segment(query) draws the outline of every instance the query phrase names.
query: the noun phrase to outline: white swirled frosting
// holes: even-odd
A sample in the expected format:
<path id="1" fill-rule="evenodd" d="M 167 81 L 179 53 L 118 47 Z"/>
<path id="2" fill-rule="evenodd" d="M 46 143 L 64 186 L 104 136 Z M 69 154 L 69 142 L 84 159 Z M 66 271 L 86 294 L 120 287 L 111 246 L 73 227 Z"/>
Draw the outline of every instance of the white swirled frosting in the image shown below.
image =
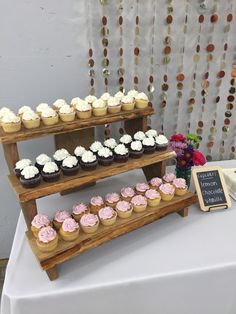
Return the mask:
<path id="1" fill-rule="evenodd" d="M 86 151 L 82 156 L 82 158 L 81 158 L 84 163 L 91 163 L 95 161 L 96 161 L 96 155 L 95 155 L 90 151 Z"/>
<path id="2" fill-rule="evenodd" d="M 51 162 L 46 162 L 43 168 L 43 172 L 48 173 L 53 173 L 58 171 L 59 169 L 56 163 L 54 162 L 49 161 Z"/>
<path id="3" fill-rule="evenodd" d="M 18 113 L 19 115 L 22 114 L 27 111 L 32 111 L 31 107 L 27 106 L 23 106 L 19 108 Z"/>
<path id="4" fill-rule="evenodd" d="M 15 115 L 13 112 L 9 111 L 10 112 L 6 112 L 1 120 L 4 123 L 19 123 L 21 121 L 19 116 Z"/>
<path id="5" fill-rule="evenodd" d="M 127 96 L 122 97 L 121 102 L 125 104 L 133 103 L 133 97 L 129 95 L 125 95 Z"/>
<path id="6" fill-rule="evenodd" d="M 80 157 L 85 153 L 86 149 L 82 146 L 77 146 L 74 151 L 74 154 L 78 157 Z"/>
<path id="7" fill-rule="evenodd" d="M 2 107 L 0 110 L 0 119 L 2 119 L 4 115 L 8 112 L 12 112 L 11 111 L 10 109 L 6 107 Z"/>
<path id="8" fill-rule="evenodd" d="M 47 156 L 49 155 L 44 154 L 40 154 L 40 155 L 36 157 L 36 162 L 40 165 L 45 165 L 46 163 L 51 161 L 51 157 Z"/>
<path id="9" fill-rule="evenodd" d="M 156 137 L 157 135 L 157 131 L 153 129 L 151 129 L 147 131 L 146 130 L 145 135 L 148 137 Z"/>
<path id="10" fill-rule="evenodd" d="M 134 151 L 141 151 L 143 147 L 142 148 L 142 144 L 141 141 L 136 140 L 138 141 L 133 141 L 131 144 L 131 149 Z"/>
<path id="11" fill-rule="evenodd" d="M 30 110 L 28 110 L 24 112 L 22 116 L 22 119 L 27 121 L 32 120 L 36 120 L 40 119 L 38 115 L 38 113 L 37 115 L 34 111 Z"/>
<path id="12" fill-rule="evenodd" d="M 54 153 L 53 158 L 58 161 L 62 161 L 63 160 L 70 155 L 68 151 L 66 149 L 62 148 L 63 149 L 59 149 Z"/>
<path id="13" fill-rule="evenodd" d="M 168 139 L 163 135 L 161 134 L 157 136 L 156 139 L 156 143 L 160 145 L 166 144 L 164 145 L 168 144 Z"/>
<path id="14" fill-rule="evenodd" d="M 65 100 L 63 99 L 58 99 L 53 103 L 53 107 L 54 106 L 59 109 L 60 108 L 65 105 L 67 104 Z"/>
<path id="15" fill-rule="evenodd" d="M 114 154 L 112 152 L 109 148 L 105 147 L 103 147 L 99 149 L 98 152 L 98 156 L 106 158 L 110 157 Z"/>
<path id="16" fill-rule="evenodd" d="M 120 144 L 116 146 L 114 150 L 117 155 L 124 155 L 128 154 L 128 150 L 125 146 L 124 144 Z"/>
<path id="17" fill-rule="evenodd" d="M 114 97 L 111 97 L 108 99 L 108 103 L 107 103 L 109 107 L 119 106 L 120 104 L 120 102 L 118 98 Z"/>
<path id="18" fill-rule="evenodd" d="M 135 98 L 138 94 L 138 91 L 137 91 L 133 89 L 134 90 L 130 90 L 127 94 L 127 95 L 133 97 L 131 98 Z"/>
<path id="19" fill-rule="evenodd" d="M 140 93 L 138 93 L 135 97 L 135 99 L 142 100 L 147 100 L 148 102 L 148 98 L 146 94 L 142 92 Z"/>
<path id="20" fill-rule="evenodd" d="M 120 91 L 119 91 L 113 96 L 116 98 L 120 101 L 124 96 L 124 93 Z"/>
<path id="21" fill-rule="evenodd" d="M 62 166 L 65 167 L 71 168 L 76 166 L 78 163 L 78 161 L 76 157 L 74 156 L 69 156 L 65 158 L 62 163 Z"/>
<path id="22" fill-rule="evenodd" d="M 102 94 L 100 98 L 104 101 L 109 101 L 107 100 L 111 97 L 109 93 L 107 92 L 106 92 Z"/>
<path id="23" fill-rule="evenodd" d="M 115 139 L 114 138 L 110 138 L 104 141 L 104 146 L 105 146 L 109 148 L 114 149 L 117 145 L 117 143 Z"/>
<path id="24" fill-rule="evenodd" d="M 56 110 L 55 112 L 52 108 L 48 107 L 48 108 L 42 110 L 41 115 L 41 116 L 45 118 L 54 117 L 57 115 Z"/>
<path id="25" fill-rule="evenodd" d="M 39 170 L 34 166 L 33 166 L 29 165 L 31 166 L 27 166 L 21 171 L 21 175 L 26 179 L 29 179 L 34 178 L 38 173 L 39 175 Z"/>
<path id="26" fill-rule="evenodd" d="M 147 137 L 149 138 L 144 138 L 143 142 L 142 140 L 143 145 L 150 146 L 155 146 L 155 141 L 153 137 Z"/>
<path id="27" fill-rule="evenodd" d="M 76 105 L 76 109 L 79 111 L 87 111 L 91 110 L 91 105 L 85 101 L 83 100 L 79 100 Z"/>
<path id="28" fill-rule="evenodd" d="M 94 141 L 96 142 L 92 143 L 91 147 L 90 145 L 90 150 L 93 152 L 97 152 L 99 149 L 103 147 L 102 143 L 98 141 Z"/>
<path id="29" fill-rule="evenodd" d="M 48 104 L 46 103 L 41 103 L 36 107 L 36 111 L 40 113 L 44 110 L 48 108 L 50 108 Z"/>
<path id="30" fill-rule="evenodd" d="M 23 159 L 19 160 L 17 163 L 16 161 L 15 168 L 21 170 L 25 168 L 27 166 L 31 165 L 32 163 L 30 159 Z"/>
<path id="31" fill-rule="evenodd" d="M 128 134 L 124 134 L 120 139 L 120 142 L 124 144 L 128 144 L 132 141 L 132 137 Z"/>
<path id="32" fill-rule="evenodd" d="M 106 107 L 106 104 L 102 99 L 98 99 L 94 101 L 92 105 L 93 108 L 102 108 Z"/>
<path id="33" fill-rule="evenodd" d="M 89 95 L 85 97 L 85 101 L 90 104 L 92 104 L 96 99 L 97 101 L 97 97 L 93 95 Z"/>

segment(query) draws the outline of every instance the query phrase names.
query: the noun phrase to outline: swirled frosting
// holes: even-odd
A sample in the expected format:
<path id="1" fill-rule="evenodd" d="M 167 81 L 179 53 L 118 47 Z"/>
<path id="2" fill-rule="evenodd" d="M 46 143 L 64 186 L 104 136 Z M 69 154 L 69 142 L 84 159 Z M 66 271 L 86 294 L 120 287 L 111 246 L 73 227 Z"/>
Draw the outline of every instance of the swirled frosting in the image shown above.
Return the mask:
<path id="1" fill-rule="evenodd" d="M 111 219 L 115 214 L 115 212 L 112 207 L 108 206 L 101 208 L 98 213 L 100 219 L 106 220 L 107 219 Z"/>
<path id="2" fill-rule="evenodd" d="M 5 107 L 2 107 L 0 110 L 0 121 L 6 113 L 11 112 L 12 112 L 9 108 Z"/>
<path id="3" fill-rule="evenodd" d="M 102 108 L 106 107 L 106 104 L 102 99 L 98 99 L 94 101 L 92 105 L 93 108 Z"/>
<path id="4" fill-rule="evenodd" d="M 104 141 L 104 146 L 109 147 L 107 148 L 114 149 L 117 145 L 117 143 L 115 139 L 114 138 L 110 138 Z"/>
<path id="5" fill-rule="evenodd" d="M 133 197 L 135 194 L 135 192 L 133 188 L 129 187 L 125 187 L 121 189 L 121 195 L 124 197 Z"/>
<path id="6" fill-rule="evenodd" d="M 118 98 L 114 97 L 111 97 L 109 98 L 107 103 L 109 107 L 119 106 L 120 104 L 120 102 Z"/>
<path id="7" fill-rule="evenodd" d="M 112 151 L 108 148 L 107 147 L 103 147 L 101 148 L 100 148 L 98 152 L 98 156 L 101 157 L 107 158 L 113 156 L 113 155 Z"/>
<path id="8" fill-rule="evenodd" d="M 90 203 L 92 205 L 96 206 L 100 206 L 104 204 L 103 198 L 100 196 L 95 196 L 91 198 Z"/>
<path id="9" fill-rule="evenodd" d="M 41 214 L 37 214 L 33 219 L 31 223 L 31 225 L 38 229 L 42 227 L 46 227 L 50 225 L 50 221 L 48 217 L 45 215 Z"/>
<path id="10" fill-rule="evenodd" d="M 127 94 L 127 95 L 133 97 L 131 98 L 135 98 L 138 94 L 138 91 L 133 89 L 134 90 L 130 90 Z"/>
<path id="11" fill-rule="evenodd" d="M 40 103 L 36 108 L 36 110 L 39 114 L 40 113 L 44 110 L 50 108 L 48 104 L 46 103 Z"/>
<path id="12" fill-rule="evenodd" d="M 165 194 L 171 195 L 174 194 L 175 190 L 175 188 L 173 187 L 174 186 L 168 183 L 160 185 L 159 189 L 161 189 L 159 190 Z"/>
<path id="13" fill-rule="evenodd" d="M 114 192 L 110 193 L 107 193 L 105 197 L 105 200 L 109 203 L 113 203 L 118 202 L 120 198 L 118 193 Z"/>
<path id="14" fill-rule="evenodd" d="M 37 164 L 41 165 L 45 165 L 46 163 L 51 161 L 51 157 L 47 156 L 49 155 L 44 154 L 40 154 L 40 155 L 36 157 L 36 160 Z"/>
<path id="15" fill-rule="evenodd" d="M 91 227 L 97 224 L 98 222 L 98 216 L 90 213 L 89 214 L 85 214 L 81 217 L 80 221 L 81 225 L 85 226 L 86 227 Z"/>
<path id="16" fill-rule="evenodd" d="M 81 157 L 86 151 L 86 149 L 82 146 L 77 146 L 74 151 L 74 153 L 77 157 Z"/>
<path id="17" fill-rule="evenodd" d="M 185 189 L 187 188 L 186 181 L 185 179 L 181 178 L 177 178 L 172 181 L 174 182 L 172 182 L 175 187 L 181 189 Z"/>
<path id="18" fill-rule="evenodd" d="M 44 243 L 48 243 L 55 239 L 57 234 L 55 230 L 52 227 L 48 226 L 47 227 L 43 227 L 39 232 L 38 234 L 38 238 L 40 241 Z"/>
<path id="19" fill-rule="evenodd" d="M 148 98 L 146 94 L 142 92 L 140 93 L 138 93 L 135 97 L 135 99 L 142 100 L 147 100 L 148 102 Z"/>
<path id="20" fill-rule="evenodd" d="M 124 134 L 120 139 L 120 143 L 125 144 L 127 144 L 131 143 L 132 139 L 132 137 L 128 134 Z"/>
<path id="21" fill-rule="evenodd" d="M 163 176 L 163 180 L 168 183 L 171 183 L 175 178 L 176 180 L 176 177 L 174 173 L 171 172 Z"/>
<path id="22" fill-rule="evenodd" d="M 135 187 L 136 191 L 140 192 L 144 192 L 149 189 L 149 185 L 147 183 L 143 182 L 141 183 L 137 183 Z"/>
<path id="23" fill-rule="evenodd" d="M 77 166 L 78 162 L 77 158 L 74 156 L 69 156 L 67 157 L 63 160 L 62 165 L 63 167 L 72 168 L 76 166 Z"/>
<path id="24" fill-rule="evenodd" d="M 62 224 L 62 227 L 63 231 L 68 232 L 73 232 L 77 230 L 78 228 L 79 230 L 79 224 L 72 218 L 68 218 L 64 220 Z"/>
<path id="25" fill-rule="evenodd" d="M 156 142 L 158 145 L 161 145 L 166 144 L 164 145 L 168 144 L 168 139 L 163 135 L 161 134 L 159 135 L 155 138 Z"/>
<path id="26" fill-rule="evenodd" d="M 78 102 L 83 101 L 82 99 L 78 97 L 74 97 L 71 101 L 70 105 L 71 103 L 71 106 L 76 107 L 76 104 L 77 106 Z"/>
<path id="27" fill-rule="evenodd" d="M 60 223 L 61 223 L 66 219 L 71 217 L 69 213 L 66 211 L 57 211 L 54 217 L 54 220 Z"/>
<path id="28" fill-rule="evenodd" d="M 137 141 L 139 140 L 131 142 L 131 147 L 130 145 L 131 149 L 131 150 L 136 151 L 142 151 L 143 147 L 141 141 Z"/>
<path id="29" fill-rule="evenodd" d="M 37 168 L 34 166 L 30 166 L 32 165 L 24 167 L 22 171 L 21 170 L 21 175 L 26 179 L 31 179 L 35 177 L 35 176 L 39 174 L 39 172 L 38 168 Z"/>
<path id="30" fill-rule="evenodd" d="M 4 123 L 19 123 L 21 121 L 20 117 L 16 115 L 11 111 L 7 112 L 6 112 L 2 118 L 1 121 Z"/>
<path id="31" fill-rule="evenodd" d="M 30 106 L 23 106 L 19 108 L 18 113 L 20 115 L 26 112 L 27 111 L 33 111 Z"/>
<path id="32" fill-rule="evenodd" d="M 147 131 L 146 130 L 145 135 L 148 137 L 157 137 L 157 131 L 153 129 L 151 129 Z"/>
<path id="33" fill-rule="evenodd" d="M 31 120 L 38 120 L 40 119 L 38 115 L 38 113 L 37 115 L 34 111 L 30 110 L 26 110 L 22 115 L 22 120 L 30 121 Z"/>
<path id="34" fill-rule="evenodd" d="M 67 104 L 66 104 L 62 106 L 61 106 L 59 110 L 60 113 L 63 114 L 69 114 L 74 112 L 74 111 L 73 107 L 72 107 Z"/>
<path id="35" fill-rule="evenodd" d="M 90 150 L 95 153 L 100 149 L 104 147 L 103 146 L 101 142 L 97 141 L 96 141 L 93 143 L 92 144 L 90 147 Z"/>
<path id="36" fill-rule="evenodd" d="M 59 171 L 59 169 L 56 163 L 54 162 L 46 162 L 43 168 L 43 172 L 46 173 L 55 173 L 55 172 Z"/>
<path id="37" fill-rule="evenodd" d="M 149 199 L 153 199 L 160 198 L 160 193 L 158 192 L 154 189 L 150 189 L 145 192 L 145 197 Z"/>
<path id="38" fill-rule="evenodd" d="M 142 145 L 149 146 L 155 146 L 155 141 L 153 137 L 146 137 L 148 138 L 144 138 L 142 143 L 144 144 Z"/>
<path id="39" fill-rule="evenodd" d="M 97 101 L 97 97 L 93 95 L 89 95 L 85 97 L 85 101 L 90 104 L 92 104 L 96 99 Z"/>
<path id="40" fill-rule="evenodd" d="M 76 104 L 75 106 L 77 110 L 82 112 L 89 111 L 92 109 L 91 105 L 85 101 L 80 99 L 79 99 Z"/>
<path id="41" fill-rule="evenodd" d="M 161 178 L 155 177 L 150 180 L 150 184 L 153 186 L 158 187 L 163 183 Z"/>
<path id="42" fill-rule="evenodd" d="M 16 169 L 21 170 L 25 168 L 26 166 L 30 166 L 32 163 L 33 162 L 29 159 L 23 159 L 19 160 L 17 163 L 16 161 L 15 167 Z"/>
<path id="43" fill-rule="evenodd" d="M 141 195 L 136 195 L 131 199 L 131 203 L 135 205 L 146 205 L 147 203 L 147 201 L 145 197 Z"/>
<path id="44" fill-rule="evenodd" d="M 124 93 L 120 91 L 119 91 L 114 95 L 115 99 L 116 97 L 120 102 L 123 97 L 124 97 Z"/>
<path id="45" fill-rule="evenodd" d="M 122 212 L 125 212 L 131 210 L 132 206 L 131 203 L 130 203 L 126 201 L 119 201 L 116 205 L 116 209 Z"/>
<path id="46" fill-rule="evenodd" d="M 63 106 L 68 104 L 66 102 L 64 99 L 57 99 L 53 104 L 53 106 L 59 109 Z"/>
<path id="47" fill-rule="evenodd" d="M 54 117 L 57 115 L 56 111 L 49 107 L 47 108 L 42 110 L 41 115 L 41 116 L 45 118 Z"/>
<path id="48" fill-rule="evenodd" d="M 107 100 L 111 97 L 109 93 L 106 92 L 102 94 L 100 98 L 104 101 L 109 101 Z"/>
<path id="49" fill-rule="evenodd" d="M 124 144 L 119 144 L 115 147 L 114 152 L 118 155 L 123 155 L 123 156 L 128 154 L 128 149 L 126 148 Z"/>
<path id="50" fill-rule="evenodd" d="M 95 155 L 90 151 L 86 151 L 82 156 L 81 158 L 82 162 L 86 163 L 90 163 L 95 162 L 97 158 L 96 155 Z"/>
<path id="51" fill-rule="evenodd" d="M 83 203 L 77 203 L 79 204 L 74 204 L 72 207 L 72 209 L 73 213 L 78 215 L 83 213 L 88 209 L 86 205 Z"/>
<path id="52" fill-rule="evenodd" d="M 54 153 L 53 158 L 57 161 L 61 161 L 65 159 L 66 157 L 70 156 L 69 152 L 65 149 L 63 148 L 61 149 L 59 149 Z"/>
<path id="53" fill-rule="evenodd" d="M 137 140 L 143 141 L 146 137 L 144 132 L 143 131 L 139 131 L 134 134 L 134 139 Z"/>
<path id="54" fill-rule="evenodd" d="M 133 103 L 134 98 L 132 96 L 128 95 L 125 96 L 124 95 L 121 99 L 121 102 L 125 104 L 128 104 Z"/>

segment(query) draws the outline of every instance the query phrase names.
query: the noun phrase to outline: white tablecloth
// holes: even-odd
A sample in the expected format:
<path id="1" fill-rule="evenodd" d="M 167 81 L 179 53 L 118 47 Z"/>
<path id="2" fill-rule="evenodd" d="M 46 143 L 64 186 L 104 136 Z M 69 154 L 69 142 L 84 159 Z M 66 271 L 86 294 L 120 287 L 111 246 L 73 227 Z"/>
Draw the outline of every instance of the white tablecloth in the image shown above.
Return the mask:
<path id="1" fill-rule="evenodd" d="M 178 214 L 173 214 L 140 229 L 116 239 L 61 265 L 59 269 L 59 278 L 51 283 L 45 273 L 40 268 L 24 236 L 25 224 L 22 215 L 20 215 L 6 275 L 1 304 L 1 314 L 65 314 L 91 314 L 95 313 L 110 314 L 132 313 L 158 314 L 236 314 L 236 204 L 233 200 L 233 205 L 231 209 L 209 213 L 202 213 L 197 206 L 191 206 L 188 218 L 181 218 Z M 39 200 L 39 207 L 41 212 L 54 212 L 58 209 L 67 209 L 77 200 L 87 201 L 89 195 L 96 193 L 104 194 L 108 191 L 117 190 L 125 184 L 131 184 L 143 179 L 141 171 L 135 171 L 98 183 L 96 187 L 66 196 L 56 195 Z M 217 162 L 221 166 L 228 167 L 235 167 L 235 161 Z"/>

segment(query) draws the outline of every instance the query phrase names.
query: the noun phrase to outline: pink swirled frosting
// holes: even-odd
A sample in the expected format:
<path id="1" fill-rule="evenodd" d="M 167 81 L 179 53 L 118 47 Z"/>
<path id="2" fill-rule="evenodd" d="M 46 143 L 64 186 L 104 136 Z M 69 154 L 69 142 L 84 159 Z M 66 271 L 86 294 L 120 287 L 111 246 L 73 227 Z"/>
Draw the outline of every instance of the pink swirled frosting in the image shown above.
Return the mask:
<path id="1" fill-rule="evenodd" d="M 147 201 L 145 197 L 141 195 L 136 195 L 131 199 L 131 203 L 135 205 L 146 205 L 147 203 Z"/>
<path id="2" fill-rule="evenodd" d="M 120 198 L 118 193 L 114 192 L 115 193 L 109 193 L 105 196 L 105 200 L 109 203 L 114 203 L 119 201 L 119 197 Z"/>
<path id="3" fill-rule="evenodd" d="M 121 195 L 124 197 L 133 197 L 135 194 L 135 192 L 133 188 L 129 187 L 125 187 L 121 189 Z"/>
<path id="4" fill-rule="evenodd" d="M 86 205 L 82 203 L 77 203 L 79 204 L 74 204 L 72 208 L 73 213 L 75 214 L 79 214 L 83 213 L 87 210 L 87 206 Z"/>
<path id="5" fill-rule="evenodd" d="M 85 226 L 86 227 L 91 227 L 97 224 L 98 222 L 98 216 L 93 214 L 88 213 L 90 214 L 85 214 L 81 217 L 80 221 L 81 225 Z"/>
<path id="6" fill-rule="evenodd" d="M 41 242 L 46 243 L 48 243 L 56 238 L 56 232 L 52 227 L 48 226 L 47 227 L 43 227 L 39 232 L 38 234 L 38 238 Z"/>
<path id="7" fill-rule="evenodd" d="M 104 204 L 103 198 L 100 196 L 95 196 L 93 197 L 92 197 L 90 201 L 91 205 L 98 206 L 100 206 Z"/>
<path id="8" fill-rule="evenodd" d="M 142 192 L 144 192 L 149 189 L 149 185 L 148 184 L 143 182 L 144 183 L 137 183 L 135 187 L 137 191 Z"/>
<path id="9" fill-rule="evenodd" d="M 116 209 L 122 212 L 124 212 L 129 211 L 132 207 L 132 206 L 129 202 L 125 201 L 119 201 L 116 205 Z"/>
<path id="10" fill-rule="evenodd" d="M 63 222 L 65 219 L 70 218 L 70 214 L 66 211 L 57 211 L 55 215 L 54 220 L 56 220 L 58 222 Z"/>
<path id="11" fill-rule="evenodd" d="M 79 228 L 79 224 L 72 218 L 68 218 L 66 219 L 65 219 L 62 225 L 62 229 L 66 232 L 73 232 Z"/>
<path id="12" fill-rule="evenodd" d="M 115 214 L 115 212 L 112 207 L 108 206 L 101 208 L 98 213 L 100 219 L 108 219 L 112 218 Z"/>
<path id="13" fill-rule="evenodd" d="M 163 178 L 165 182 L 169 183 L 173 181 L 175 178 L 176 180 L 176 175 L 175 177 L 174 173 L 173 173 L 169 172 L 171 173 L 166 174 Z"/>
<path id="14" fill-rule="evenodd" d="M 182 178 L 177 178 L 173 180 L 173 185 L 177 188 L 181 189 L 185 189 L 187 187 L 186 184 L 186 180 Z"/>
<path id="15" fill-rule="evenodd" d="M 168 183 L 164 184 L 163 184 L 159 187 L 160 191 L 164 193 L 165 194 L 171 195 L 174 194 L 175 190 L 175 188 L 173 187 L 174 186 Z"/>
<path id="16" fill-rule="evenodd" d="M 154 189 L 150 189 L 145 192 L 145 197 L 150 198 L 148 199 L 153 199 L 160 198 L 160 193 L 158 192 Z"/>
<path id="17" fill-rule="evenodd" d="M 37 214 L 33 219 L 31 223 L 31 225 L 35 227 L 35 228 L 39 228 L 49 226 L 50 222 L 49 218 L 45 215 L 41 214 Z"/>
<path id="18" fill-rule="evenodd" d="M 162 184 L 162 179 L 157 177 L 155 177 L 150 180 L 150 184 L 153 186 L 158 187 Z"/>

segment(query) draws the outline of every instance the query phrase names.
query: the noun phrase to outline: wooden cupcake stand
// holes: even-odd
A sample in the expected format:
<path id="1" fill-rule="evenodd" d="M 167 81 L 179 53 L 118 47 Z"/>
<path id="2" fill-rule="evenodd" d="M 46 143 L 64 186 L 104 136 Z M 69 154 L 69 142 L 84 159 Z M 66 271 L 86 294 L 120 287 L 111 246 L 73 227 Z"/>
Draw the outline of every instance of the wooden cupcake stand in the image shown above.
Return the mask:
<path id="1" fill-rule="evenodd" d="M 195 194 L 188 192 L 183 196 L 176 196 L 170 201 L 166 202 L 162 201 L 158 207 L 148 207 L 147 210 L 141 213 L 133 213 L 131 217 L 127 219 L 122 219 L 118 218 L 115 225 L 106 227 L 100 225 L 96 234 L 85 234 L 81 232 L 77 240 L 70 242 L 59 240 L 57 248 L 53 252 L 47 253 L 43 253 L 38 250 L 34 237 L 30 229 L 32 219 L 37 213 L 37 208 L 36 199 L 59 192 L 63 194 L 77 190 L 96 183 L 96 181 L 135 169 L 142 168 L 146 179 L 149 180 L 153 177 L 157 176 L 161 177 L 165 174 L 166 166 L 166 161 L 176 157 L 175 153 L 169 149 L 149 155 L 145 155 L 140 159 L 130 159 L 125 163 L 114 163 L 109 167 L 98 166 L 96 170 L 89 172 L 80 170 L 78 175 L 67 177 L 62 175 L 59 181 L 52 183 L 47 183 L 42 181 L 38 187 L 29 189 L 24 188 L 15 175 L 13 170 L 16 162 L 20 159 L 17 146 L 17 142 L 50 135 L 54 135 L 56 149 L 64 147 L 72 154 L 76 145 L 82 145 L 87 148 L 95 141 L 94 132 L 96 126 L 119 121 L 124 121 L 125 131 L 131 135 L 140 130 L 147 131 L 147 117 L 153 114 L 154 111 L 151 105 L 144 109 L 136 109 L 131 112 L 122 112 L 115 114 L 109 114 L 104 117 L 93 117 L 89 119 L 83 120 L 78 119 L 72 122 L 60 122 L 56 125 L 52 126 L 41 126 L 37 129 L 29 130 L 22 128 L 22 130 L 16 133 L 5 133 L 0 128 L 0 142 L 2 143 L 5 157 L 10 172 L 9 181 L 19 200 L 28 229 L 26 235 L 33 251 L 43 270 L 46 271 L 50 280 L 55 280 L 58 276 L 57 265 L 62 263 L 86 251 L 126 233 L 141 227 L 154 221 L 170 213 L 176 212 L 185 217 L 188 213 L 188 206 L 197 202 L 197 198 Z"/>

